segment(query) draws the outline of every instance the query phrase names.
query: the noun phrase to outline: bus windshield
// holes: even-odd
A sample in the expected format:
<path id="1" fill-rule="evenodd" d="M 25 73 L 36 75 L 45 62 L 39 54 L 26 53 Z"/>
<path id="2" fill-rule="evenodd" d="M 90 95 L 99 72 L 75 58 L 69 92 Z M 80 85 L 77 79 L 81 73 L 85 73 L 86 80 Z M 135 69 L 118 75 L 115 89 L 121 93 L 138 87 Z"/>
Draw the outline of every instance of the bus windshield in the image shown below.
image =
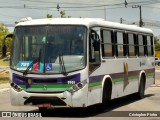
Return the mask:
<path id="1" fill-rule="evenodd" d="M 16 70 L 19 71 L 24 71 L 29 67 L 27 66 L 31 66 L 28 71 L 28 73 L 44 73 L 42 74 L 49 73 L 58 73 L 69 72 L 79 70 L 84 68 L 86 64 L 86 44 L 87 28 L 83 26 L 69 25 L 45 25 L 43 26 L 20 26 L 15 28 L 13 44 L 12 51 L 11 64 L 11 68 Z M 32 62 L 35 61 L 34 63 Z M 30 65 L 33 64 L 32 66 Z"/>

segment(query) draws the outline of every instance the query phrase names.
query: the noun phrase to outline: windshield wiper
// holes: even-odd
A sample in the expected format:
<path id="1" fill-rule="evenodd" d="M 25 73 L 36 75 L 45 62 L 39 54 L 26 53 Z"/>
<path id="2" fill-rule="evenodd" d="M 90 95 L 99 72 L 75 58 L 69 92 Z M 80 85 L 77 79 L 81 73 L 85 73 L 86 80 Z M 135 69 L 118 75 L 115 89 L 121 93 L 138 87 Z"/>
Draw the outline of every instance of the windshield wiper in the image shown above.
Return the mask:
<path id="1" fill-rule="evenodd" d="M 31 63 L 23 73 L 23 76 L 27 75 L 29 70 L 33 65 L 34 64 L 39 61 L 40 61 L 41 55 L 41 48 L 39 51 L 39 57 L 33 60 Z M 40 67 L 40 62 L 39 65 Z"/>
<path id="2" fill-rule="evenodd" d="M 64 66 L 63 54 L 61 55 L 59 55 L 59 62 L 61 66 L 62 74 L 66 76 L 69 74 L 66 72 L 65 64 Z"/>
<path id="3" fill-rule="evenodd" d="M 39 58 L 37 58 L 32 61 L 32 62 L 23 73 L 23 76 L 27 75 L 29 70 L 33 65 L 35 63 L 39 61 Z"/>

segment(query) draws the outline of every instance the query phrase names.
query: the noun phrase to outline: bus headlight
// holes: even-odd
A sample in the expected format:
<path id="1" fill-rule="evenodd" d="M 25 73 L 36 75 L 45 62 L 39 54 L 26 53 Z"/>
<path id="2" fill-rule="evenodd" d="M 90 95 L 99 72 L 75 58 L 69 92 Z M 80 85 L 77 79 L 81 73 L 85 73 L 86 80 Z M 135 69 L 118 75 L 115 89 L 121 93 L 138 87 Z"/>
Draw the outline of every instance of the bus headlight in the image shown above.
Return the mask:
<path id="1" fill-rule="evenodd" d="M 12 83 L 10 84 L 12 88 L 16 90 L 18 92 L 22 91 L 22 88 L 21 88 L 17 85 L 14 83 Z"/>
<path id="2" fill-rule="evenodd" d="M 87 84 L 87 80 L 85 80 L 81 82 L 74 85 L 68 89 L 66 90 L 72 93 L 77 91 L 81 89 Z"/>

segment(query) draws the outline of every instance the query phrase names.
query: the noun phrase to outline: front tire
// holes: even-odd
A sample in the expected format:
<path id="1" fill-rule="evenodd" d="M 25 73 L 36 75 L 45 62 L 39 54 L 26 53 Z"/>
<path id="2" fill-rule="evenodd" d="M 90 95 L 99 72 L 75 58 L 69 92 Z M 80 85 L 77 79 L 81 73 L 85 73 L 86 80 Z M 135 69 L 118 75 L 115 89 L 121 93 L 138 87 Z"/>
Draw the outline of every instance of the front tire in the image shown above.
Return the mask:
<path id="1" fill-rule="evenodd" d="M 143 99 L 144 98 L 145 90 L 145 81 L 144 77 L 141 77 L 140 81 L 139 90 L 137 94 L 138 99 Z"/>
<path id="2" fill-rule="evenodd" d="M 108 106 L 111 99 L 111 97 L 112 85 L 110 81 L 106 81 L 103 87 L 102 101 L 102 103 L 98 104 L 98 108 L 100 112 L 105 112 L 107 107 Z"/>

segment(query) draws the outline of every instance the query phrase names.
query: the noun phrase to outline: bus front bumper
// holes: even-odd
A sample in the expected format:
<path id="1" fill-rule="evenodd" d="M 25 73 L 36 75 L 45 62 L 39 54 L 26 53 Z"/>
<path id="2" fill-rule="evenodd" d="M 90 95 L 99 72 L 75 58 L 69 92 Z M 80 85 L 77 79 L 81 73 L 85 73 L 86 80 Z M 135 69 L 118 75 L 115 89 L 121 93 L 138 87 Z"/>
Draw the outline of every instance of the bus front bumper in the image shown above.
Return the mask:
<path id="1" fill-rule="evenodd" d="M 74 107 L 86 107 L 87 105 L 87 99 L 88 89 L 88 85 L 86 84 L 83 88 L 77 91 L 73 92 L 65 91 L 61 93 L 30 93 L 23 90 L 19 92 L 18 92 L 14 89 L 11 86 L 10 91 L 11 104 L 15 106 L 31 105 L 38 106 L 44 104 L 50 104 L 52 106 L 57 106 Z"/>

